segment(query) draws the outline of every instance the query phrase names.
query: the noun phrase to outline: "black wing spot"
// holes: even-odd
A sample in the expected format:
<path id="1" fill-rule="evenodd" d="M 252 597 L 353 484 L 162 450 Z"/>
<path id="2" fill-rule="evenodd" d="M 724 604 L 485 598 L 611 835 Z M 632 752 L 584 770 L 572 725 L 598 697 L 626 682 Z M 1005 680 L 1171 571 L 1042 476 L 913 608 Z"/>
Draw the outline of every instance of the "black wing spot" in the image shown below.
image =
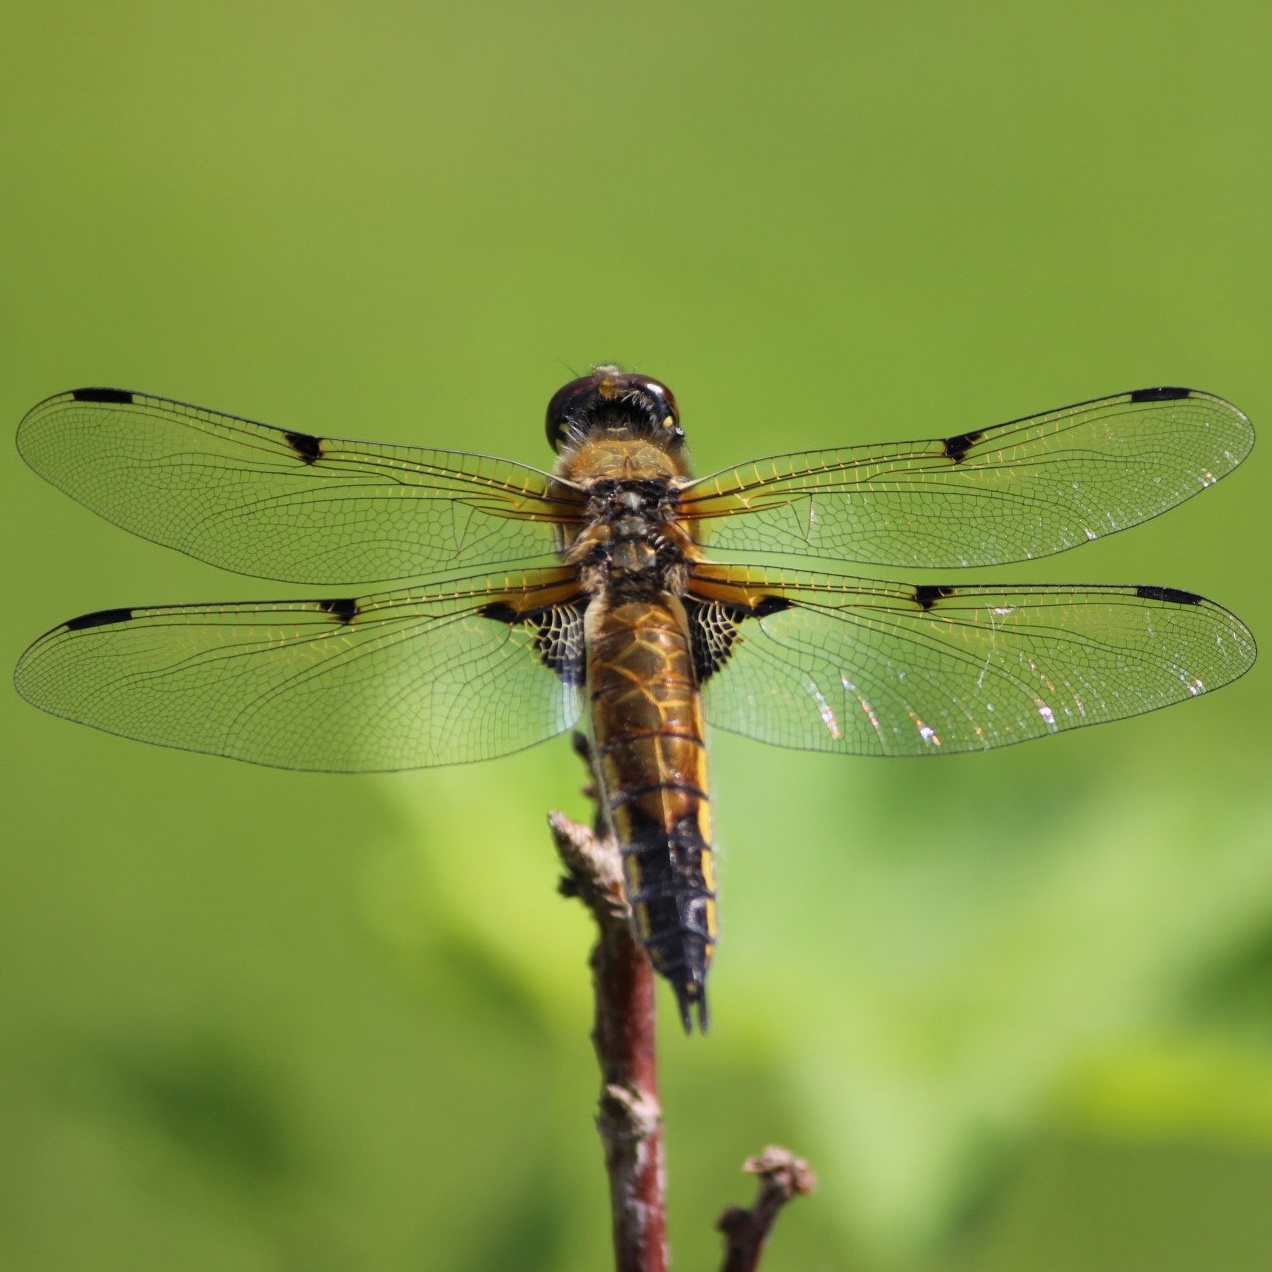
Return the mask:
<path id="1" fill-rule="evenodd" d="M 749 615 L 747 610 L 714 602 L 700 602 L 685 597 L 684 603 L 689 620 L 691 652 L 698 684 L 704 684 L 727 663 L 738 635 L 738 626 Z"/>
<path id="2" fill-rule="evenodd" d="M 1196 605 L 1202 603 L 1204 598 L 1197 594 L 1184 590 L 1169 587 L 1145 585 L 1136 588 L 1136 594 L 1137 598 L 1189 605 Z"/>
<path id="3" fill-rule="evenodd" d="M 284 432 L 284 439 L 304 462 L 308 464 L 312 464 L 322 457 L 322 440 L 315 436 L 303 433 L 293 432 Z"/>
<path id="4" fill-rule="evenodd" d="M 954 594 L 955 588 L 945 585 L 917 585 L 914 590 L 914 601 L 925 611 L 931 610 L 938 600 L 945 599 Z"/>
<path id="5" fill-rule="evenodd" d="M 490 602 L 480 607 L 477 611 L 478 616 L 487 618 L 510 625 L 514 625 L 524 620 L 528 615 L 518 613 L 512 606 L 504 602 Z"/>
<path id="6" fill-rule="evenodd" d="M 764 597 L 750 608 L 747 616 L 757 618 L 763 618 L 792 608 L 793 604 L 789 599 L 774 595 Z"/>
<path id="7" fill-rule="evenodd" d="M 132 404 L 135 396 L 131 392 L 112 388 L 82 388 L 71 391 L 73 400 L 93 403 Z"/>
<path id="8" fill-rule="evenodd" d="M 319 608 L 324 612 L 331 615 L 343 623 L 349 623 L 360 612 L 358 603 L 355 598 L 338 598 L 318 601 Z"/>
<path id="9" fill-rule="evenodd" d="M 584 683 L 586 664 L 584 646 L 583 612 L 576 605 L 566 604 L 551 607 L 537 616 L 535 644 L 542 662 L 568 687 L 579 687 Z"/>
<path id="10" fill-rule="evenodd" d="M 563 604 L 535 610 L 520 612 L 506 602 L 492 601 L 475 610 L 477 615 L 513 627 L 523 625 L 533 628 L 535 647 L 544 666 L 548 667 L 566 686 L 579 687 L 585 682 L 585 667 L 582 612 L 576 605 Z"/>
<path id="11" fill-rule="evenodd" d="M 127 622 L 132 620 L 134 616 L 132 608 L 117 608 L 99 611 L 83 615 L 69 620 L 65 625 L 65 630 L 74 631 Z"/>
<path id="12" fill-rule="evenodd" d="M 700 601 L 688 596 L 684 600 L 690 628 L 691 652 L 699 685 L 703 684 L 727 663 L 739 634 L 739 627 L 745 620 L 753 618 L 761 619 L 793 608 L 794 603 L 785 597 L 770 594 L 749 606 L 731 605 L 716 601 Z"/>
<path id="13" fill-rule="evenodd" d="M 945 439 L 943 443 L 943 450 L 946 457 L 956 463 L 961 462 L 966 456 L 969 450 L 984 438 L 985 434 L 983 430 L 977 430 Z"/>
<path id="14" fill-rule="evenodd" d="M 1135 403 L 1166 401 L 1186 399 L 1191 396 L 1192 390 L 1182 387 L 1160 386 L 1136 390 L 1130 394 L 1130 402 Z"/>

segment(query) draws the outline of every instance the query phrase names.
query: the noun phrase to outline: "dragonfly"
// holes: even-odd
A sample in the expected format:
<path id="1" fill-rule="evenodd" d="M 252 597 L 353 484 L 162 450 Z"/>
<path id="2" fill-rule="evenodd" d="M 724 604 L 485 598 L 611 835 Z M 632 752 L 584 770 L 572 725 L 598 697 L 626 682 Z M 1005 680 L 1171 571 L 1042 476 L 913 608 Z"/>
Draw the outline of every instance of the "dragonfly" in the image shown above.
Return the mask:
<path id="1" fill-rule="evenodd" d="M 707 757 L 707 725 L 784 747 L 853 755 L 930 756 L 987 750 L 1181 703 L 1237 679 L 1256 659 L 1252 633 L 1226 608 L 1177 586 L 912 583 L 853 576 L 841 564 L 949 571 L 1049 556 L 1139 524 L 1207 489 L 1242 463 L 1255 438 L 1247 416 L 1217 395 L 1175 386 L 1129 391 L 951 436 L 776 455 L 693 478 L 675 396 L 658 380 L 605 364 L 563 386 L 549 401 L 545 431 L 557 458 L 550 471 L 487 455 L 314 436 L 135 391 L 83 388 L 45 399 L 21 421 L 18 449 L 35 472 L 110 522 L 229 571 L 326 589 L 313 599 L 110 608 L 70 619 L 35 640 L 16 666 L 17 691 L 40 709 L 129 738 L 290 769 L 357 773 L 488 761 L 588 723 L 601 806 L 619 847 L 635 931 L 654 968 L 672 985 L 686 1032 L 707 1028 L 706 978 L 718 936 Z"/>

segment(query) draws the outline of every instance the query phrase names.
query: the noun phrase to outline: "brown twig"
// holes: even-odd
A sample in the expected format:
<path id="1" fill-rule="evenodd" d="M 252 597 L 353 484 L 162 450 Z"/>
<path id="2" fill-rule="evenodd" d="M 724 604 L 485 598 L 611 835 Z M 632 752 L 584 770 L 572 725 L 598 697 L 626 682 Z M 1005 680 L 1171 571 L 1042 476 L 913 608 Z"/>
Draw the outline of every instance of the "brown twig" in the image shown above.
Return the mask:
<path id="1" fill-rule="evenodd" d="M 581 899 L 595 918 L 599 937 L 590 957 L 596 1008 L 592 1040 L 602 1072 L 598 1120 L 610 1189 L 616 1272 L 666 1272 L 665 1189 L 662 1118 L 657 1085 L 654 978 L 648 959 L 634 936 L 623 890 L 620 856 L 613 840 L 601 832 L 599 810 L 594 831 L 553 812 L 548 819 L 557 850 L 568 873 L 562 890 Z M 590 762 L 585 742 L 576 738 L 576 749 Z"/>
<path id="2" fill-rule="evenodd" d="M 796 1196 L 807 1195 L 816 1187 L 816 1178 L 806 1163 L 784 1148 L 770 1145 L 760 1154 L 747 1160 L 743 1169 L 760 1177 L 760 1187 L 756 1202 L 750 1210 L 737 1207 L 729 1207 L 717 1222 L 717 1229 L 724 1234 L 726 1251 L 721 1272 L 754 1272 L 773 1224 L 782 1208 Z"/>

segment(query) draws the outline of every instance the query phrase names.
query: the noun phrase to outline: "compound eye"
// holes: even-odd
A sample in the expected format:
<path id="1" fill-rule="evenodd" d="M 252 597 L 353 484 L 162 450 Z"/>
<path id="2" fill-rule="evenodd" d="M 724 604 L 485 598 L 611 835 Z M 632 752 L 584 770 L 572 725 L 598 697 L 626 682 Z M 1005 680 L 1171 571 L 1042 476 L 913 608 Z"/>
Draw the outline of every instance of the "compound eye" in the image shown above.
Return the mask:
<path id="1" fill-rule="evenodd" d="M 548 405 L 545 422 L 547 439 L 554 452 L 559 452 L 566 438 L 566 426 L 571 415 L 575 414 L 579 406 L 596 393 L 597 383 L 594 374 L 573 380 L 555 392 Z"/>
<path id="2" fill-rule="evenodd" d="M 654 404 L 660 427 L 663 431 L 663 436 L 677 442 L 684 441 L 684 432 L 679 423 L 679 411 L 674 394 L 666 385 L 652 378 L 633 374 L 629 378 L 632 385 L 638 387 Z"/>

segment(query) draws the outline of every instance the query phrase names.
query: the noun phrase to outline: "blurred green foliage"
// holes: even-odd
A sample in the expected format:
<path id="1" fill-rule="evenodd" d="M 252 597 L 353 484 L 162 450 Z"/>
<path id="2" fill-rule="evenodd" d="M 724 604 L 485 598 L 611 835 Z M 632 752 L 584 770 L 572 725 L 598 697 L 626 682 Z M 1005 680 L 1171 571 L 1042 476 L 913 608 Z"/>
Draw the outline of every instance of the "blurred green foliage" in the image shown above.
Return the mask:
<path id="1" fill-rule="evenodd" d="M 1252 5 L 601 5 L 70 4 L 9 7 L 0 52 L 0 413 L 12 422 L 46 393 L 95 382 L 145 389 L 319 433 L 477 449 L 544 464 L 540 412 L 568 371 L 613 357 L 664 378 L 676 389 L 701 471 L 773 450 L 958 432 L 1046 407 L 1148 383 L 1188 383 L 1230 396 L 1266 428 L 1272 402 L 1272 167 L 1272 14 Z M 3 700 L 4 842 L 0 891 L 0 1266 L 31 1272 L 169 1269 L 594 1270 L 608 1261 L 604 1186 L 594 1134 L 583 915 L 557 897 L 545 811 L 583 812 L 579 770 L 564 741 L 488 766 L 376 779 L 302 777 L 130 744 L 40 716 L 10 696 Z M 714 753 L 725 893 L 710 1037 L 685 1041 L 667 1014 L 663 1055 L 676 1264 L 712 1267 L 718 1211 L 750 1196 L 740 1162 L 772 1139 L 792 1145 L 819 1168 L 822 1190 L 782 1218 L 765 1269 L 898 1268 L 962 1272 L 1266 1267 L 1272 1178 L 1272 694 L 1263 665 L 1231 690 L 1161 715 L 990 756 L 892 764 L 778 752 L 718 735 Z M 6 531 L 5 657 L 66 616 L 115 604 L 274 595 L 278 586 L 227 576 L 109 528 L 31 476 L 10 451 L 0 464 Z M 1272 628 L 1266 466 L 1260 450 L 1234 479 L 1150 526 L 999 577 L 1164 583 L 1215 595 L 1265 636 Z"/>

